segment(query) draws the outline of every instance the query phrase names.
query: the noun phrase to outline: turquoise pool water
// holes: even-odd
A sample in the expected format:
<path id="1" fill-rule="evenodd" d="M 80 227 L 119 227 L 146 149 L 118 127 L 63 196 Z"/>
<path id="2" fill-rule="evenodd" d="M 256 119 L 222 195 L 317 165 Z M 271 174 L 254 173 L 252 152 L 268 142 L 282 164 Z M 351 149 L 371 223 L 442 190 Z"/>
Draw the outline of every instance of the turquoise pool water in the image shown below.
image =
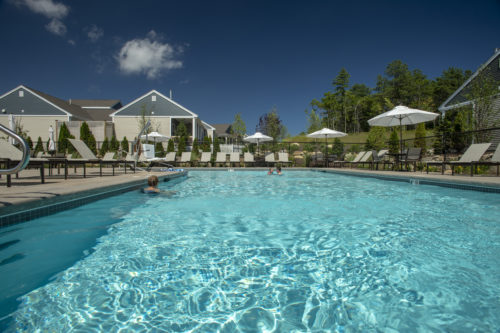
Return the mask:
<path id="1" fill-rule="evenodd" d="M 114 332 L 124 329 L 132 331 L 201 332 L 328 332 L 413 332 L 493 332 L 500 328 L 500 195 L 314 172 L 288 171 L 282 176 L 268 176 L 263 172 L 219 172 L 191 172 L 186 180 L 160 185 L 179 192 L 172 197 L 150 196 L 133 192 L 27 223 L 0 230 L 1 243 L 10 244 L 0 251 L 3 256 L 21 255 L 0 265 L 1 297 L 10 301 L 2 303 L 4 331 L 77 331 Z M 21 294 L 18 305 L 11 300 L 16 293 Z"/>

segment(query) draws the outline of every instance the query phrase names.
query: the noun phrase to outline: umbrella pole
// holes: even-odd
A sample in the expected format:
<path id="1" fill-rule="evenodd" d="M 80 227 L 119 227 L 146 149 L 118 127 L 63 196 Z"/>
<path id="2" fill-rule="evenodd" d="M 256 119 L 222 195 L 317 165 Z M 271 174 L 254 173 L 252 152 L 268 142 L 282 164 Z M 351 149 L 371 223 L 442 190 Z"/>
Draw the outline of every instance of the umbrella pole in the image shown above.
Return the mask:
<path id="1" fill-rule="evenodd" d="M 327 140 L 327 136 L 325 133 L 325 157 L 324 155 L 325 163 L 325 167 L 329 166 L 328 165 L 328 156 L 327 151 L 328 153 L 328 149 L 327 145 L 328 147 Z"/>
<path id="2" fill-rule="evenodd" d="M 402 118 L 399 118 L 400 122 L 400 152 L 402 156 L 403 153 L 403 145 L 402 130 Z"/>

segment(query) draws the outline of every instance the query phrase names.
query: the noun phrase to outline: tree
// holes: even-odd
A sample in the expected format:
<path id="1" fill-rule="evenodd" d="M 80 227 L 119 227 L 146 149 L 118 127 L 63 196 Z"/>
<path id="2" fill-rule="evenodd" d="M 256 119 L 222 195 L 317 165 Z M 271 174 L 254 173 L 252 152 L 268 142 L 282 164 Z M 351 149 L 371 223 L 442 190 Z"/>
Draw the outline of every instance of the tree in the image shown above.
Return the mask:
<path id="1" fill-rule="evenodd" d="M 70 138 L 74 138 L 74 136 L 70 134 L 69 130 L 64 122 L 63 122 L 59 130 L 58 143 L 57 152 L 62 153 L 66 153 L 66 150 L 69 154 L 70 153 L 74 152 L 74 147 L 72 146 L 68 140 Z"/>
<path id="2" fill-rule="evenodd" d="M 219 152 L 220 152 L 220 146 L 218 137 L 216 136 L 213 141 L 213 147 L 214 153 Z"/>
<path id="3" fill-rule="evenodd" d="M 193 140 L 192 151 L 195 156 L 193 158 L 197 159 L 199 152 L 199 147 L 198 140 Z"/>
<path id="4" fill-rule="evenodd" d="M 103 141 L 101 146 L 100 153 L 102 156 L 106 154 L 110 149 L 110 146 L 109 141 L 107 137 L 105 137 L 104 141 Z"/>
<path id="5" fill-rule="evenodd" d="M 204 152 L 209 152 L 211 151 L 211 147 L 210 140 L 208 136 L 203 137 L 202 150 Z"/>
<path id="6" fill-rule="evenodd" d="M 33 144 L 32 140 L 30 136 L 29 135 L 26 139 L 26 144 L 27 142 L 28 146 L 30 149 L 31 151 L 33 148 Z"/>
<path id="7" fill-rule="evenodd" d="M 39 135 L 37 142 L 37 143 L 34 150 L 35 154 L 39 153 L 37 152 L 42 152 L 44 151 L 43 144 L 41 137 Z"/>
<path id="8" fill-rule="evenodd" d="M 425 124 L 421 123 L 417 125 L 415 133 L 415 147 L 417 147 L 421 148 L 423 153 L 425 154 L 427 149 L 426 144 L 426 138 L 425 140 L 426 135 Z"/>
<path id="9" fill-rule="evenodd" d="M 372 126 L 369 131 L 366 141 L 365 145 L 365 149 L 369 150 L 371 149 L 378 150 L 382 149 L 385 145 L 386 144 L 385 137 L 386 130 L 384 127 L 376 126 Z"/>
<path id="10" fill-rule="evenodd" d="M 310 114 L 306 108 L 305 112 L 308 118 L 308 124 L 307 133 L 311 133 L 321 129 L 322 128 L 322 124 L 321 119 L 315 110 L 313 108 L 310 112 Z"/>
<path id="11" fill-rule="evenodd" d="M 389 98 L 394 104 L 409 105 L 412 97 L 411 88 L 412 75 L 408 68 L 409 67 L 400 60 L 396 60 L 388 64 L 384 73 L 386 77 L 378 76 L 377 83 L 377 91 L 384 95 L 384 97 Z"/>
<path id="12" fill-rule="evenodd" d="M 344 132 L 347 132 L 347 118 L 346 98 L 347 90 L 349 85 L 349 81 L 350 75 L 344 67 L 341 70 L 333 82 L 335 89 L 335 93 L 337 100 L 341 107 L 342 115 L 344 122 Z"/>
<path id="13" fill-rule="evenodd" d="M 449 68 L 443 71 L 440 77 L 437 77 L 433 83 L 433 94 L 432 92 L 433 103 L 435 107 L 438 107 L 447 99 L 470 77 L 471 73 L 470 71 L 465 71 L 461 69 L 453 67 L 449 67 Z"/>
<path id="14" fill-rule="evenodd" d="M 129 151 L 129 144 L 128 140 L 125 136 L 121 142 L 121 147 L 124 152 L 128 153 Z"/>
<path id="15" fill-rule="evenodd" d="M 184 152 L 186 151 L 186 147 L 188 136 L 187 128 L 186 127 L 185 123 L 181 121 L 177 127 L 178 144 L 178 149 L 177 153 L 179 156 Z"/>
<path id="16" fill-rule="evenodd" d="M 344 150 L 344 145 L 340 139 L 339 138 L 335 138 L 334 141 L 332 148 L 332 153 L 338 157 L 339 157 L 343 154 Z"/>
<path id="17" fill-rule="evenodd" d="M 120 144 L 116 138 L 117 137 L 113 134 L 111 139 L 110 142 L 110 151 L 117 152 L 119 150 L 120 146 Z"/>
<path id="18" fill-rule="evenodd" d="M 241 113 L 237 113 L 235 116 L 233 123 L 231 127 L 232 134 L 236 135 L 238 139 L 241 139 L 246 133 L 246 126 L 244 122 L 241 117 Z"/>
<path id="19" fill-rule="evenodd" d="M 256 127 L 256 131 L 260 132 L 273 138 L 274 143 L 275 142 L 286 137 L 287 133 L 286 127 L 282 123 L 279 117 L 276 107 L 273 107 L 270 112 L 263 115 L 259 118 L 259 122 Z"/>
<path id="20" fill-rule="evenodd" d="M 80 131 L 80 140 L 84 142 L 94 153 L 94 155 L 97 151 L 96 146 L 96 142 L 95 138 L 88 125 L 85 121 L 81 124 Z"/>
<path id="21" fill-rule="evenodd" d="M 165 155 L 165 150 L 164 152 L 163 144 L 160 142 L 156 142 L 155 149 L 155 157 L 164 157 Z"/>
<path id="22" fill-rule="evenodd" d="M 167 146 L 167 152 L 174 152 L 175 150 L 174 140 L 173 139 L 169 139 Z"/>
<path id="23" fill-rule="evenodd" d="M 394 154 L 399 153 L 400 151 L 400 147 L 399 137 L 396 128 L 393 128 L 389 139 L 389 153 Z"/>

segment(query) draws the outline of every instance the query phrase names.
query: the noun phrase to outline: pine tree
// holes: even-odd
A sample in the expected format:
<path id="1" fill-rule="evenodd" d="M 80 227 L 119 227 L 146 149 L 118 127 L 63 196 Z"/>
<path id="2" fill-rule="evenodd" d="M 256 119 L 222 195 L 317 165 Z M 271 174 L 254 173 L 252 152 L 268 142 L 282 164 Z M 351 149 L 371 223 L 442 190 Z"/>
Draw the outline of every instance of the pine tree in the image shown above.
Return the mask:
<path id="1" fill-rule="evenodd" d="M 36 155 L 38 152 L 42 152 L 44 151 L 43 144 L 41 137 L 39 135 L 37 142 L 37 143 L 34 150 Z"/>
<path id="2" fill-rule="evenodd" d="M 210 140 L 208 136 L 205 136 L 203 139 L 202 151 L 204 152 L 208 152 L 212 151 L 209 149 L 211 148 L 210 145 Z"/>
<path id="3" fill-rule="evenodd" d="M 155 149 L 155 153 L 156 157 L 164 157 L 165 155 L 165 153 L 163 145 L 161 142 L 156 142 Z"/>
<path id="4" fill-rule="evenodd" d="M 397 132 L 396 129 L 393 129 L 390 136 L 389 141 L 389 151 L 392 155 L 393 154 L 399 153 L 399 137 Z"/>
<path id="5" fill-rule="evenodd" d="M 415 133 L 415 147 L 418 147 L 422 149 L 423 154 L 425 154 L 427 149 L 425 136 L 426 136 L 425 123 L 421 123 L 417 125 Z"/>
<path id="6" fill-rule="evenodd" d="M 116 138 L 113 134 L 110 143 L 110 148 L 109 150 L 113 152 L 117 152 L 119 150 L 120 144 Z"/>
<path id="7" fill-rule="evenodd" d="M 100 151 L 100 153 L 103 157 L 110 149 L 109 141 L 107 137 L 105 137 L 104 141 L 102 143 Z"/>
<path id="8" fill-rule="evenodd" d="M 33 151 L 33 144 L 32 140 L 30 136 L 29 135 L 26 139 L 26 141 L 31 151 L 32 149 Z"/>
<path id="9" fill-rule="evenodd" d="M 75 138 L 70 133 L 65 123 L 62 123 L 62 124 L 59 130 L 58 144 L 57 151 L 59 153 L 64 153 L 65 155 L 66 151 L 69 153 L 75 152 L 73 147 L 68 140 L 68 138 Z"/>
<path id="10" fill-rule="evenodd" d="M 126 137 L 126 135 L 121 142 L 121 147 L 124 152 L 127 153 L 129 152 L 129 143 Z"/>
<path id="11" fill-rule="evenodd" d="M 213 148 L 214 152 L 214 153 L 219 152 L 220 152 L 220 146 L 219 142 L 218 137 L 215 137 L 213 142 L 214 150 Z"/>
<path id="12" fill-rule="evenodd" d="M 167 152 L 174 152 L 175 150 L 175 146 L 174 141 L 173 139 L 169 139 L 167 146 Z"/>

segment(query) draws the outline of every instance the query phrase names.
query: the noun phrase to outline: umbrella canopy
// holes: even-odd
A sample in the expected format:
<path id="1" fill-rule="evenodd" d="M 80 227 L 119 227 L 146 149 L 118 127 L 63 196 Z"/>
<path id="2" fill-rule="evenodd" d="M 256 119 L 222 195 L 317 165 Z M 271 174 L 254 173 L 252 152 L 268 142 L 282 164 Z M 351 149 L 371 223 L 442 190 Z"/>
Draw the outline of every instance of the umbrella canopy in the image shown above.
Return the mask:
<path id="1" fill-rule="evenodd" d="M 170 138 L 157 132 L 151 132 L 151 133 L 143 135 L 142 134 L 140 138 L 145 140 L 152 141 L 157 142 L 155 141 L 161 142 L 166 141 Z"/>
<path id="2" fill-rule="evenodd" d="M 273 138 L 265 135 L 260 132 L 256 132 L 256 133 L 250 136 L 245 137 L 243 140 L 252 143 L 257 143 L 257 150 L 259 146 L 259 142 L 273 141 Z"/>
<path id="3" fill-rule="evenodd" d="M 55 146 L 54 135 L 54 131 L 52 126 L 49 126 L 49 136 L 48 151 L 54 151 L 56 150 Z"/>
<path id="4" fill-rule="evenodd" d="M 338 131 L 327 128 L 322 129 L 312 133 L 308 134 L 307 137 L 316 138 L 325 138 L 325 165 L 327 165 L 328 156 L 327 151 L 328 148 L 327 141 L 328 138 L 342 137 L 347 135 L 348 134 Z"/>
<path id="5" fill-rule="evenodd" d="M 369 126 L 378 126 L 387 127 L 407 125 L 411 125 L 429 121 L 434 120 L 438 115 L 438 114 L 422 110 L 409 108 L 405 106 L 400 105 L 391 110 L 377 116 L 368 120 Z M 402 128 L 400 127 L 400 151 L 402 155 Z"/>

